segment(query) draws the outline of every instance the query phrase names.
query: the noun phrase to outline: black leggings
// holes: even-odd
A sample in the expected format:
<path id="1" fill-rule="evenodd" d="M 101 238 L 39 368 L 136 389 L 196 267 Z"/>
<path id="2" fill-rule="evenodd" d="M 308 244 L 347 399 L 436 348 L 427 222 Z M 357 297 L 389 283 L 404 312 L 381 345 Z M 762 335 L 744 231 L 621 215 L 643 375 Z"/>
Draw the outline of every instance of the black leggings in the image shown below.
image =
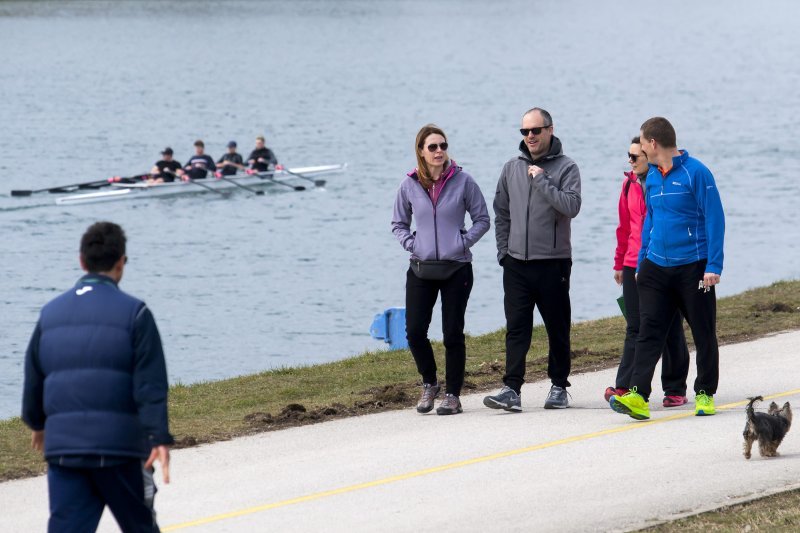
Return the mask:
<path id="1" fill-rule="evenodd" d="M 662 388 L 665 395 L 686 396 L 686 383 L 689 367 L 690 359 L 683 328 L 683 320 L 677 309 L 669 328 L 662 353 L 662 369 L 661 376 Z M 615 387 L 629 389 L 634 366 L 636 340 L 638 336 L 640 327 L 639 294 L 635 278 L 635 268 L 625 266 L 623 270 L 623 295 L 625 304 L 627 325 L 623 351 L 617 373 Z"/>
<path id="2" fill-rule="evenodd" d="M 458 396 L 463 385 L 466 359 L 465 338 L 464 334 L 465 314 L 469 297 L 473 284 L 473 272 L 471 263 L 467 263 L 446 280 L 426 280 L 418 278 L 410 267 L 407 273 L 406 290 L 406 332 L 410 349 L 424 383 L 432 384 L 437 382 L 437 367 L 428 334 L 433 309 L 440 291 L 442 296 L 442 321 L 443 341 L 445 348 L 446 392 Z"/>

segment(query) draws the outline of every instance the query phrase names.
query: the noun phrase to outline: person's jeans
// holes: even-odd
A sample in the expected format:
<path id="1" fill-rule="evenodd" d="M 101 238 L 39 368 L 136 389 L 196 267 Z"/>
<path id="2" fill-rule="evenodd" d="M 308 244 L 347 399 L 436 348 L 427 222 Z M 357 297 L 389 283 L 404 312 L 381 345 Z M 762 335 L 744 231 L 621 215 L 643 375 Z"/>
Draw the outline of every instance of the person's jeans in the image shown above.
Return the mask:
<path id="1" fill-rule="evenodd" d="M 159 531 L 152 506 L 152 499 L 148 502 L 145 495 L 146 489 L 142 462 L 138 459 L 132 459 L 116 466 L 95 468 L 62 467 L 55 463 L 48 464 L 48 488 L 50 504 L 50 518 L 48 524 L 48 533 L 96 531 L 104 508 L 108 507 L 123 532 L 151 533 Z M 149 490 L 154 494 L 154 486 Z"/>

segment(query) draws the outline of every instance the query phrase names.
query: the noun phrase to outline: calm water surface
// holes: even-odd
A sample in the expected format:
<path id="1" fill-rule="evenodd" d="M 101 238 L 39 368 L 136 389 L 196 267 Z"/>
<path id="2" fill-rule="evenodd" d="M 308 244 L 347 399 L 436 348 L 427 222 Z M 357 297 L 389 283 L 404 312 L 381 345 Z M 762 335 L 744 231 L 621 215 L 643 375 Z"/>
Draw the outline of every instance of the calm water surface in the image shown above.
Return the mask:
<path id="1" fill-rule="evenodd" d="M 390 305 L 403 305 L 406 255 L 390 233 L 391 204 L 399 181 L 414 164 L 413 139 L 420 125 L 434 121 L 448 132 L 452 156 L 474 176 L 490 203 L 502 164 L 516 154 L 520 113 L 535 104 L 551 111 L 566 153 L 579 163 L 583 180 L 583 208 L 573 225 L 573 318 L 582 320 L 615 314 L 618 290 L 611 277 L 616 209 L 629 140 L 644 119 L 657 114 L 669 117 L 678 129 L 679 143 L 713 169 L 728 217 L 722 295 L 800 275 L 796 199 L 800 147 L 794 134 L 800 106 L 796 1 L 777 1 L 767 10 L 745 1 L 680 2 L 649 25 L 641 2 L 541 1 L 318 1 L 256 2 L 0 2 L 0 143 L 2 256 L 0 272 L 0 418 L 18 414 L 24 351 L 40 307 L 80 277 L 76 252 L 81 232 L 96 219 L 112 219 L 128 231 L 130 260 L 122 288 L 146 300 L 155 313 L 164 341 L 171 380 L 185 383 L 332 360 L 383 346 L 366 334 L 373 314 Z M 257 134 L 263 134 L 285 165 L 349 163 L 348 173 L 328 178 L 327 188 L 300 193 L 279 189 L 257 198 L 240 191 L 225 200 L 209 193 L 180 198 L 67 207 L 54 206 L 52 197 L 10 198 L 7 192 L 138 173 L 149 168 L 167 144 L 185 162 L 197 137 L 216 160 L 232 138 L 246 154 Z M 467 330 L 477 334 L 503 326 L 501 278 L 492 230 L 474 249 L 476 281 L 467 316 Z"/>

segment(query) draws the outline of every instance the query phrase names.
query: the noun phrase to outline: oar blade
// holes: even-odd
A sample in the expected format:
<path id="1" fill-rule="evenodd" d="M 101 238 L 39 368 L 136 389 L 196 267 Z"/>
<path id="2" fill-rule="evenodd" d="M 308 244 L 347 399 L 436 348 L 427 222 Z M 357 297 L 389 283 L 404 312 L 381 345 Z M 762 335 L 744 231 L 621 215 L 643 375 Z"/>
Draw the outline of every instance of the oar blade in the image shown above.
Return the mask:
<path id="1" fill-rule="evenodd" d="M 11 192 L 11 196 L 17 196 L 19 197 L 28 196 L 32 195 L 33 191 L 31 190 L 12 190 Z"/>

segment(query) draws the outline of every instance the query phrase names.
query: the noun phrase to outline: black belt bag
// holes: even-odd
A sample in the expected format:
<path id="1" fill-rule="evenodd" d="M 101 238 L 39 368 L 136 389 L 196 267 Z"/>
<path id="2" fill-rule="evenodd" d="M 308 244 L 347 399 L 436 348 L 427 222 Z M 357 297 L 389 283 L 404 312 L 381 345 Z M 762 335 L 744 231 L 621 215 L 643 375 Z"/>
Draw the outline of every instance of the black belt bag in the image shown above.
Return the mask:
<path id="1" fill-rule="evenodd" d="M 443 260 L 429 260 L 425 261 L 415 260 L 411 260 L 411 269 L 418 278 L 426 280 L 444 280 L 448 279 L 459 270 L 470 263 L 457 261 Z"/>

